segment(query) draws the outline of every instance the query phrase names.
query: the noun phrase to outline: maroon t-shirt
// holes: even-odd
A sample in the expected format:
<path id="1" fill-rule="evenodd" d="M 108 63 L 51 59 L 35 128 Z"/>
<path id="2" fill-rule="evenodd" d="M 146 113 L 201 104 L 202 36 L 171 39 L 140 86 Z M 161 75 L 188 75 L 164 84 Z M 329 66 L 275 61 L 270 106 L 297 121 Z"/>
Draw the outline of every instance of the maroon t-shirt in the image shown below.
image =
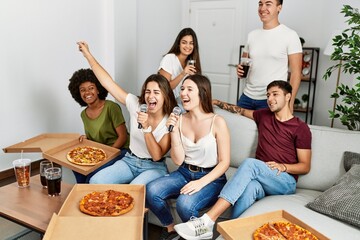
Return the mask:
<path id="1" fill-rule="evenodd" d="M 253 116 L 258 128 L 258 144 L 256 152 L 256 158 L 265 162 L 272 161 L 279 162 L 277 163 L 293 164 L 298 162 L 296 149 L 311 149 L 311 133 L 308 125 L 298 118 L 294 116 L 292 119 L 284 122 L 278 121 L 273 113 L 268 109 L 263 109 L 254 111 Z M 297 179 L 298 175 L 292 175 Z"/>

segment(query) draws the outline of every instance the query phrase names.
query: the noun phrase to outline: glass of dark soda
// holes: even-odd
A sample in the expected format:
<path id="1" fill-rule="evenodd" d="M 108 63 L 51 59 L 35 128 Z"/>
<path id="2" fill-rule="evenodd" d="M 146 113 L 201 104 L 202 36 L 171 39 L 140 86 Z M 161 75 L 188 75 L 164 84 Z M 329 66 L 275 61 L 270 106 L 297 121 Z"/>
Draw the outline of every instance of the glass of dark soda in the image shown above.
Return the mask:
<path id="1" fill-rule="evenodd" d="M 252 59 L 248 58 L 241 58 L 241 62 L 240 63 L 242 67 L 242 69 L 244 72 L 241 78 L 248 78 L 248 77 L 252 63 Z"/>
<path id="2" fill-rule="evenodd" d="M 45 160 L 40 162 L 40 180 L 43 187 L 43 188 L 47 188 L 47 184 L 45 174 L 45 170 L 49 168 L 53 167 L 53 166 L 52 162 L 48 161 L 49 160 Z"/>
<path id="3" fill-rule="evenodd" d="M 50 167 L 45 170 L 45 175 L 47 184 L 48 194 L 48 195 L 53 197 L 55 196 L 59 196 L 61 191 L 61 187 L 62 171 L 60 167 Z"/>

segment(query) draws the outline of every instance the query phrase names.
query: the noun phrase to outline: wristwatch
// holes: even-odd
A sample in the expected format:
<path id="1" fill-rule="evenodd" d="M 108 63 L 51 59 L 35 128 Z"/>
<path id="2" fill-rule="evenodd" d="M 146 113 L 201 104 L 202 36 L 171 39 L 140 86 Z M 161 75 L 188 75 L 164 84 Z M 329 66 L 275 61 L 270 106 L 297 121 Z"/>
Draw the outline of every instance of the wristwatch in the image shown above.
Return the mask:
<path id="1" fill-rule="evenodd" d="M 150 125 L 147 129 L 143 129 L 142 127 L 141 131 L 144 133 L 148 133 L 152 132 L 152 128 Z"/>

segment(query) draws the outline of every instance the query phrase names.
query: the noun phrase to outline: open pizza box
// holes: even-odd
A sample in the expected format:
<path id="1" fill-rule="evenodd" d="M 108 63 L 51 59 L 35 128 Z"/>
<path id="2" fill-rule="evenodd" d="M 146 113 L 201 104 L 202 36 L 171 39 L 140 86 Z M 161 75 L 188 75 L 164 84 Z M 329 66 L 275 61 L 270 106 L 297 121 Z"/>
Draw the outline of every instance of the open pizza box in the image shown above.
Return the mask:
<path id="1" fill-rule="evenodd" d="M 42 152 L 43 157 L 60 165 L 68 168 L 84 175 L 87 175 L 108 162 L 120 154 L 120 150 L 112 147 L 86 139 L 79 143 L 79 138 L 80 134 L 72 133 L 45 133 L 47 134 L 42 134 L 24 141 L 5 148 L 2 150 L 6 153 L 25 152 Z M 68 161 L 66 156 L 69 151 L 78 146 L 88 146 L 97 147 L 102 149 L 106 152 L 107 158 L 103 161 L 93 166 L 83 166 L 72 163 Z"/>
<path id="2" fill-rule="evenodd" d="M 85 239 L 89 240 L 110 239 L 142 239 L 143 233 L 143 226 L 145 203 L 145 185 L 115 184 L 75 184 L 61 208 L 57 216 L 54 213 L 45 233 L 43 240 L 72 239 Z M 118 216 L 100 217 L 91 216 L 83 213 L 79 210 L 79 203 L 83 196 L 93 191 L 104 191 L 110 189 L 125 192 L 131 195 L 134 199 L 134 208 L 126 214 Z"/>
<path id="3" fill-rule="evenodd" d="M 296 224 L 305 229 L 306 229 L 316 236 L 320 240 L 328 240 L 328 238 L 316 230 L 289 213 L 283 210 L 275 211 L 254 216 L 241 218 L 220 222 L 217 225 L 217 229 L 220 234 L 227 240 L 233 240 L 238 239 L 245 240 L 249 240 L 253 239 L 253 234 L 257 228 L 268 222 L 283 221 L 288 221 L 292 223 Z"/>

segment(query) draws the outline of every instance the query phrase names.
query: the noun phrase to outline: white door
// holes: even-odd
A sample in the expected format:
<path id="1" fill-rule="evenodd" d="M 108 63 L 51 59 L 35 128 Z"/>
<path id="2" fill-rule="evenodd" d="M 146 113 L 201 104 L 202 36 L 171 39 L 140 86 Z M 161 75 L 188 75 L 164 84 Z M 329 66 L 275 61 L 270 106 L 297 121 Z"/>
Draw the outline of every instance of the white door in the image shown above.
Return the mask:
<path id="1" fill-rule="evenodd" d="M 212 85 L 213 98 L 235 104 L 237 101 L 237 92 L 240 88 L 240 95 L 243 88 L 240 84 L 238 88 L 238 79 L 236 73 L 236 67 L 233 66 L 239 62 L 239 46 L 243 44 L 240 40 L 244 41 L 243 32 L 242 22 L 240 16 L 244 16 L 243 9 L 246 9 L 244 5 L 246 1 L 232 0 L 228 1 L 202 1 L 190 2 L 190 27 L 194 29 L 198 37 L 201 61 L 203 74 L 210 78 Z"/>

